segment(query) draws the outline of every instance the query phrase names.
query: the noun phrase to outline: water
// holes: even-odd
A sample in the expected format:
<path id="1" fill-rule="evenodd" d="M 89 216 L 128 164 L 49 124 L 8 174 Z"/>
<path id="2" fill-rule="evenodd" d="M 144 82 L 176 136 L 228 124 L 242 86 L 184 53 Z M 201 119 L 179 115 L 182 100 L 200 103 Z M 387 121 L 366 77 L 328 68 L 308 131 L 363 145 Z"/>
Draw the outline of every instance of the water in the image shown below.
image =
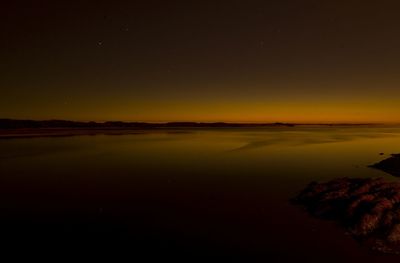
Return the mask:
<path id="1" fill-rule="evenodd" d="M 145 132 L 130 135 L 108 136 L 104 135 L 51 138 L 39 138 L 0 140 L 0 196 L 2 237 L 10 247 L 57 244 L 73 244 L 70 251 L 80 248 L 97 247 L 115 248 L 122 252 L 130 251 L 132 257 L 161 255 L 167 257 L 243 259 L 265 259 L 346 262 L 363 260 L 369 262 L 385 260 L 389 262 L 398 260 L 397 256 L 379 255 L 367 250 L 345 233 L 343 229 L 331 222 L 320 221 L 310 217 L 298 207 L 290 205 L 289 200 L 310 182 L 316 180 L 327 180 L 339 177 L 371 177 L 382 176 L 392 180 L 398 179 L 366 166 L 400 151 L 400 127 L 296 127 L 290 128 L 224 129 L 189 129 Z"/>

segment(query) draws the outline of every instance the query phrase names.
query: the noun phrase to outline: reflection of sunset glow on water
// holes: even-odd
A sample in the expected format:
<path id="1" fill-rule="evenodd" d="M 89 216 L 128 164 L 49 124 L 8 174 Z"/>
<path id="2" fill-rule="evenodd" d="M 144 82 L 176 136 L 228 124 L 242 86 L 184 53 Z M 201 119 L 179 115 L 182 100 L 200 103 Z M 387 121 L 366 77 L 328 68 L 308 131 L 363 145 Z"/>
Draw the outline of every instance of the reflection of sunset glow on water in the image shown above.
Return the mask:
<path id="1" fill-rule="evenodd" d="M 343 230 L 312 219 L 296 207 L 292 206 L 287 202 L 311 181 L 327 181 L 340 177 L 364 178 L 382 176 L 391 181 L 393 177 L 367 166 L 383 159 L 393 152 L 397 152 L 400 144 L 400 129 L 395 127 L 294 127 L 199 129 L 141 131 L 136 134 L 113 136 L 104 135 L 0 140 L 0 170 L 1 174 L 0 203 L 7 229 L 3 231 L 2 236 L 24 236 L 30 245 L 29 236 L 36 236 L 38 230 L 41 237 L 75 244 L 89 240 L 93 246 L 101 242 L 111 246 L 129 246 L 129 251 L 147 255 L 149 250 L 164 251 L 155 247 L 159 243 L 173 244 L 168 247 L 169 253 L 191 253 L 186 250 L 182 252 L 181 247 L 197 249 L 199 235 L 202 240 L 201 248 L 203 255 L 211 255 L 214 244 L 230 244 L 235 250 L 221 251 L 224 255 L 243 254 L 248 258 L 267 254 L 272 257 L 276 253 L 284 253 L 286 259 L 324 259 L 328 253 L 335 260 L 348 257 L 355 257 L 366 262 L 384 259 L 378 255 L 370 256 L 352 239 L 344 234 Z M 323 242 L 319 239 L 322 233 L 330 238 Z M 101 234 L 102 238 L 92 237 L 93 231 Z M 152 233 L 150 241 L 143 243 L 143 239 L 149 238 L 148 233 Z M 81 242 L 76 236 L 89 236 Z M 121 239 L 120 235 L 129 236 L 129 240 Z M 54 237 L 54 225 L 58 231 Z M 93 230 L 93 225 L 98 226 L 98 230 Z"/>

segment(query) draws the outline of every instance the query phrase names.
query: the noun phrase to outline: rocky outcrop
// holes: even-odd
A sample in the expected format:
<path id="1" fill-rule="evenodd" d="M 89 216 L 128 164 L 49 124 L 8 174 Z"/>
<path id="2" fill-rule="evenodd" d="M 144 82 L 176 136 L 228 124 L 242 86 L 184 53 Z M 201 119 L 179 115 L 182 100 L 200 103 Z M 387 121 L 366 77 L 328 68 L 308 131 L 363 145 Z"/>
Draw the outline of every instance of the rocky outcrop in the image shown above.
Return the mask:
<path id="1" fill-rule="evenodd" d="M 400 177 L 400 154 L 392 154 L 391 157 L 384 160 L 378 163 L 374 164 L 369 167 L 373 168 L 378 169 L 388 173 L 394 176 Z"/>
<path id="2" fill-rule="evenodd" d="M 393 253 L 400 254 L 400 182 L 387 182 L 382 178 L 353 179 L 347 178 L 341 178 L 323 183 L 312 182 L 292 201 L 296 204 L 302 205 L 313 215 L 320 218 L 335 220 L 348 230 L 355 238 L 375 250 L 387 253 Z"/>

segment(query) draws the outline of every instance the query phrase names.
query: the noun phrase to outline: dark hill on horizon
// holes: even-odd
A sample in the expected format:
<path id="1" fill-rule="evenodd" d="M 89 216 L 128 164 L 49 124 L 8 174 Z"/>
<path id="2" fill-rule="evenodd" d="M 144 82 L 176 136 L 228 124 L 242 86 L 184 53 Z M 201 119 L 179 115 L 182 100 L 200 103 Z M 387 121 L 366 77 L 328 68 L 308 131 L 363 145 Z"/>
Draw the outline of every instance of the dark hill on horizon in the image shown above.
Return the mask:
<path id="1" fill-rule="evenodd" d="M 131 122 L 115 121 L 97 122 L 91 121 L 87 122 L 64 120 L 23 120 L 2 118 L 4 119 L 0 119 L 0 129 L 31 129 L 62 128 L 66 129 L 70 128 L 73 129 L 77 128 L 82 129 L 130 129 L 140 129 L 163 128 L 218 128 L 263 127 L 292 127 L 300 125 L 331 126 L 356 126 L 377 125 L 370 123 L 336 123 L 332 124 L 326 123 L 319 124 L 317 123 L 313 124 L 301 123 L 303 124 L 295 123 L 286 123 L 282 122 L 266 123 L 248 123 L 214 122 L 168 122 L 162 123 L 140 122 Z"/>
<path id="2" fill-rule="evenodd" d="M 0 129 L 8 129 L 41 128 L 82 128 L 86 129 L 97 128 L 153 128 L 175 128 L 183 127 L 181 128 L 212 127 L 253 127 L 276 126 L 280 126 L 291 127 L 297 124 L 285 123 L 236 123 L 214 122 L 173 122 L 159 123 L 137 122 L 110 121 L 102 122 L 93 122 L 95 121 L 86 122 L 63 120 L 27 120 L 5 119 L 0 119 Z"/>

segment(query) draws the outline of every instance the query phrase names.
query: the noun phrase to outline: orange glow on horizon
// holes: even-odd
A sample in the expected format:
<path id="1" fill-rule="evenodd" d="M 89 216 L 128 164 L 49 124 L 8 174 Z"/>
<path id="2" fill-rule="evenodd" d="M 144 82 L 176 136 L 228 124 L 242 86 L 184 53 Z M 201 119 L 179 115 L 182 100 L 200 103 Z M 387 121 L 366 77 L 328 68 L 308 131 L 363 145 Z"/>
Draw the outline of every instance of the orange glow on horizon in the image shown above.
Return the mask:
<path id="1" fill-rule="evenodd" d="M 202 101 L 181 102 L 176 100 L 164 101 L 159 100 L 154 102 L 128 103 L 89 103 L 83 102 L 75 108 L 67 107 L 60 107 L 53 109 L 42 108 L 42 110 L 33 115 L 19 115 L 9 116 L 13 118 L 36 119 L 64 119 L 88 121 L 104 121 L 111 120 L 157 122 L 180 121 L 219 122 L 284 122 L 307 123 L 400 123 L 400 110 L 394 101 L 384 100 L 375 101 L 371 100 L 356 101 L 302 102 L 256 101 L 252 102 L 230 101 L 216 101 L 212 102 Z"/>

